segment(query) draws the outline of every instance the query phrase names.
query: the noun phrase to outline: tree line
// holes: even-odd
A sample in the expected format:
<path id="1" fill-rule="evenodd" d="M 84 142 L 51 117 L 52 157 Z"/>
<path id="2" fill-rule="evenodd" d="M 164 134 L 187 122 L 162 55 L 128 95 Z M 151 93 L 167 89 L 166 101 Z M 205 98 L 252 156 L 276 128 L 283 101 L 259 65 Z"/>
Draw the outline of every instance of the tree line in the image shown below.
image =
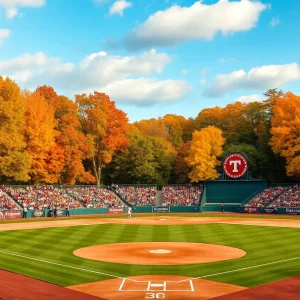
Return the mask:
<path id="1" fill-rule="evenodd" d="M 247 103 L 236 102 L 229 104 L 224 108 L 216 107 L 204 109 L 194 118 L 188 118 L 178 115 L 167 114 L 163 117 L 129 123 L 126 113 L 116 107 L 115 103 L 106 94 L 98 92 L 76 95 L 74 101 L 63 95 L 58 95 L 51 86 L 40 86 L 33 92 L 22 90 L 12 79 L 0 77 L 0 178 L 2 183 L 11 184 L 103 184 L 117 183 L 158 184 L 198 182 L 219 177 L 221 170 L 221 160 L 226 153 L 238 151 L 246 154 L 249 161 L 250 172 L 253 177 L 267 179 L 272 182 L 286 182 L 300 179 L 300 97 L 289 92 L 285 93 L 272 88 L 266 92 L 264 101 Z"/>

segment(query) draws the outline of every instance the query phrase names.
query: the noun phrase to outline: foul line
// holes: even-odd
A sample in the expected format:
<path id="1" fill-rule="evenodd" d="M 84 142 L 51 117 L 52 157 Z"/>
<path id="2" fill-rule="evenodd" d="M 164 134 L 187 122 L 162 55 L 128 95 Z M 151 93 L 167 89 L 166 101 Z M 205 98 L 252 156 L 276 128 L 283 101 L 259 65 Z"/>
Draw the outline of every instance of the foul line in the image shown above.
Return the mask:
<path id="1" fill-rule="evenodd" d="M 35 261 L 41 262 L 58 266 L 63 266 L 61 267 L 79 270 L 92 273 L 103 275 L 123 280 L 123 284 L 125 281 L 125 279 L 130 281 L 137 282 L 149 282 L 148 280 L 146 281 L 134 280 L 126 277 L 122 277 L 97 271 L 90 270 L 88 269 L 80 268 L 68 265 L 57 263 L 45 260 L 30 257 L 17 254 L 3 251 L 0 250 L 0 253 L 8 255 L 13 256 L 29 259 Z M 258 265 L 254 266 L 246 267 L 234 270 L 227 271 L 196 277 L 190 277 L 190 278 L 178 281 L 167 281 L 169 282 L 173 282 L 178 283 L 193 280 L 217 276 L 226 274 L 238 272 L 251 269 L 267 266 L 290 261 L 300 259 L 300 256 L 296 257 L 263 264 Z M 166 276 L 169 274 L 165 274 Z"/>

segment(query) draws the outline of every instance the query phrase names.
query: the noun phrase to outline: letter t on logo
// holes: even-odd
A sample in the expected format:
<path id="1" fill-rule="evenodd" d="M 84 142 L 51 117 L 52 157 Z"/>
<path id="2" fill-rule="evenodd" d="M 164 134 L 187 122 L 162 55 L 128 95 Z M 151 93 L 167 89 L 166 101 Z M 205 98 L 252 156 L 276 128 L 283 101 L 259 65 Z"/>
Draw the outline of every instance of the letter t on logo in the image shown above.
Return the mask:
<path id="1" fill-rule="evenodd" d="M 234 161 L 230 161 L 229 164 L 232 165 L 233 164 L 234 165 L 233 172 L 237 173 L 238 171 L 237 166 L 240 165 L 241 165 L 241 160 L 232 160 Z"/>

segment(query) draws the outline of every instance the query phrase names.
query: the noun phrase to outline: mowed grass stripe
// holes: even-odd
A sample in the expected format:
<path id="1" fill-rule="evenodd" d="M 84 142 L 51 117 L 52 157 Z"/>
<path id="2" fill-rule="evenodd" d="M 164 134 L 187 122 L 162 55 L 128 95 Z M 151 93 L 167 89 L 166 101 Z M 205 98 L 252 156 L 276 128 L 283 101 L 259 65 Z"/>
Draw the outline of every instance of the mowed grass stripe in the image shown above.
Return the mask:
<path id="1" fill-rule="evenodd" d="M 162 274 L 183 275 L 195 277 L 266 263 L 299 256 L 300 229 L 220 224 L 214 224 L 171 226 L 154 226 L 106 224 L 104 225 L 97 225 L 67 228 L 62 231 L 57 228 L 34 230 L 27 231 L 29 236 L 22 235 L 22 245 L 29 248 L 32 244 L 32 238 L 37 245 L 39 235 L 47 234 L 54 245 L 48 250 L 46 241 L 37 249 L 41 252 L 35 256 L 64 264 L 69 264 L 123 277 L 141 274 Z M 221 244 L 244 249 L 248 253 L 244 258 L 213 263 L 178 266 L 148 266 L 113 264 L 83 259 L 76 257 L 72 254 L 73 250 L 90 245 L 118 242 L 141 241 L 176 241 Z M 98 275 L 87 275 L 82 272 L 64 270 L 70 278 L 53 279 L 52 267 L 35 262 L 25 262 L 31 267 L 28 269 L 18 263 L 15 258 L 8 258 L 1 254 L 0 267 L 10 270 L 11 267 L 17 268 L 19 273 L 35 277 L 32 270 L 43 267 L 47 272 L 39 271 L 38 278 L 63 285 L 76 284 L 103 279 L 107 277 Z M 255 271 L 219 276 L 218 280 L 230 283 L 251 286 L 266 282 L 264 278 L 280 279 L 291 276 L 300 271 L 299 262 L 290 262 L 276 266 L 263 268 Z M 12 241 L 14 237 L 20 237 L 13 232 L 6 232 L 4 237 L 0 234 L 0 245 L 4 240 L 17 245 L 19 240 Z M 6 244 L 6 251 L 22 253 L 22 246 L 18 250 L 15 246 Z M 62 234 L 72 237 L 61 241 Z M 253 272 L 256 278 L 250 278 L 249 273 Z M 46 275 L 49 270 L 51 276 Z"/>

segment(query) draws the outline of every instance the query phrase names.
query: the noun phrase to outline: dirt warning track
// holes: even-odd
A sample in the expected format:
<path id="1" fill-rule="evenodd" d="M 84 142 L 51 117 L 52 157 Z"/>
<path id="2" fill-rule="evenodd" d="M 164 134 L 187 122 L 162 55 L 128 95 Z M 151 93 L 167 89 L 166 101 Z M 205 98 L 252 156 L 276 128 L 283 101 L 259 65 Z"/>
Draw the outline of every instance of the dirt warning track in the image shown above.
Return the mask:
<path id="1" fill-rule="evenodd" d="M 52 221 L 28 222 L 10 223 L 0 223 L 0 231 L 46 228 L 52 228 L 66 226 L 64 227 L 73 226 L 83 226 L 105 224 L 121 224 L 144 225 L 168 225 L 211 224 L 215 223 L 224 224 L 251 225 L 258 226 L 268 226 L 294 228 L 300 228 L 300 220 L 282 219 L 262 218 L 246 218 L 224 217 L 205 217 L 163 216 L 143 217 L 139 217 L 128 219 L 124 215 L 124 218 L 114 218 L 76 219 L 61 220 L 57 219 Z"/>

